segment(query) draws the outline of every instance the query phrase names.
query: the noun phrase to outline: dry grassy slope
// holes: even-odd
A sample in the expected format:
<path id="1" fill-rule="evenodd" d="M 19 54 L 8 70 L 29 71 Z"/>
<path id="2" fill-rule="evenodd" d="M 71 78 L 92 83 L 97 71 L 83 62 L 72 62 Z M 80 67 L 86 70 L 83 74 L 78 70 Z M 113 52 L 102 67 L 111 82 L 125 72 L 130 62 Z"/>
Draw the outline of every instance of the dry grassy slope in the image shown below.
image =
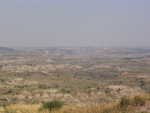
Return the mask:
<path id="1" fill-rule="evenodd" d="M 135 102 L 134 103 L 130 104 L 127 104 L 127 102 L 124 106 L 120 107 L 120 102 L 107 104 L 91 104 L 84 106 L 74 106 L 66 105 L 62 108 L 58 110 L 54 110 L 50 112 L 53 113 L 150 113 L 150 95 L 144 95 L 146 94 L 138 96 L 146 103 L 144 104 L 140 104 L 142 100 L 134 101 L 136 100 L 132 99 L 136 97 L 131 98 L 129 101 Z M 0 113 L 50 113 L 49 111 L 45 110 L 39 110 L 41 107 L 41 105 L 9 105 L 11 106 L 1 107 L 0 108 Z M 136 103 L 137 103 L 138 102 L 139 104 L 133 104 Z"/>

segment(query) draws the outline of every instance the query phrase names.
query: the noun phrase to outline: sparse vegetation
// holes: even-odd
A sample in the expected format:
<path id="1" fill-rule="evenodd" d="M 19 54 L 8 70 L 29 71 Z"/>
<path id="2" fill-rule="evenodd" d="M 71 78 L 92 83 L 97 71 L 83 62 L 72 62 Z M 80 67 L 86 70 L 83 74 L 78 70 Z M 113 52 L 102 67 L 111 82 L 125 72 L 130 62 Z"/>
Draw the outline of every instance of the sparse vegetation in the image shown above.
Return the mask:
<path id="1" fill-rule="evenodd" d="M 0 107 L 0 113 L 33 113 L 66 113 L 149 113 L 149 111 L 141 111 L 140 108 L 146 106 L 143 104 L 141 104 L 141 98 L 143 103 L 143 101 L 145 102 L 149 101 L 148 98 L 146 98 L 143 100 L 144 97 L 142 96 L 136 96 L 132 98 L 123 97 L 118 103 L 102 104 L 104 105 L 94 104 L 93 104 L 85 106 L 77 107 L 79 106 L 69 106 L 69 105 L 62 107 L 64 104 L 62 102 L 58 101 L 54 101 L 48 102 L 43 104 L 42 108 L 45 109 L 44 111 L 42 110 L 39 111 L 40 106 L 38 105 L 13 105 L 2 107 Z M 140 106 L 135 106 L 135 103 L 137 103 L 137 101 Z"/>
<path id="2" fill-rule="evenodd" d="M 29 110 L 28 113 L 32 112 L 33 113 L 44 112 L 48 112 L 73 113 L 123 113 L 121 112 L 127 113 L 135 108 L 142 107 L 147 105 L 148 96 L 134 96 L 150 91 L 150 73 L 149 66 L 150 68 L 149 56 L 147 56 L 150 52 L 146 52 L 142 53 L 143 57 L 139 57 L 142 55 L 133 49 L 114 49 L 92 48 L 92 51 L 87 51 L 89 50 L 85 47 L 81 48 L 69 48 L 72 52 L 70 54 L 67 48 L 56 48 L 36 50 L 32 50 L 32 52 L 24 51 L 9 52 L 3 53 L 0 52 L 0 105 L 9 105 L 15 106 L 15 104 L 20 104 L 15 108 L 19 110 L 21 105 L 30 105 L 38 104 L 35 111 Z M 42 108 L 46 110 L 38 112 L 39 104 L 43 102 L 50 102 L 45 104 Z M 11 111 L 9 106 L 7 106 L 6 112 Z M 62 101 L 66 103 L 60 107 L 60 106 Z M 52 102 L 52 100 L 59 100 L 59 102 Z M 100 106 L 103 104 L 107 105 L 104 107 Z M 96 103 L 96 106 L 92 105 Z M 119 102 L 118 104 L 115 102 Z"/>

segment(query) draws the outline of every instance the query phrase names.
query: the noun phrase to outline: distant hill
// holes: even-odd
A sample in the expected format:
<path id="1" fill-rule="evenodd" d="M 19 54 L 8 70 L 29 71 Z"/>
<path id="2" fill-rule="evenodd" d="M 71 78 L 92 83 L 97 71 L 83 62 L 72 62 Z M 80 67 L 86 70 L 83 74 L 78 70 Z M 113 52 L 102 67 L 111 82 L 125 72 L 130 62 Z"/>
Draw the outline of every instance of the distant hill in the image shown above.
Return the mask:
<path id="1" fill-rule="evenodd" d="M 0 47 L 0 52 L 14 52 L 15 50 L 16 49 L 5 47 Z"/>

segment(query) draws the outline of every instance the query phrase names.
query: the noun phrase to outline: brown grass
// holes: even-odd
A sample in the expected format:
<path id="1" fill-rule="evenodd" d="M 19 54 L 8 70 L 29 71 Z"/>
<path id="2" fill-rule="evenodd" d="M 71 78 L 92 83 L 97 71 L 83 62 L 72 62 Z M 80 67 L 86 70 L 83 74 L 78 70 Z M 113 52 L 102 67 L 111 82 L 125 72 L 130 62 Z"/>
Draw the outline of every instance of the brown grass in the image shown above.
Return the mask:
<path id="1" fill-rule="evenodd" d="M 140 96 L 131 97 L 133 98 L 128 98 L 128 101 L 126 106 L 120 106 L 121 103 L 120 103 L 122 100 L 119 102 L 118 103 L 104 104 L 103 105 L 95 104 L 84 106 L 65 106 L 62 108 L 58 110 L 49 111 L 47 110 L 38 110 L 40 109 L 42 105 L 12 105 L 4 107 L 1 107 L 0 109 L 0 113 L 137 113 L 139 112 L 134 112 L 138 109 L 137 108 L 139 109 L 140 106 L 144 106 L 144 104 L 142 103 L 144 103 L 150 99 L 150 95 L 138 95 Z"/>

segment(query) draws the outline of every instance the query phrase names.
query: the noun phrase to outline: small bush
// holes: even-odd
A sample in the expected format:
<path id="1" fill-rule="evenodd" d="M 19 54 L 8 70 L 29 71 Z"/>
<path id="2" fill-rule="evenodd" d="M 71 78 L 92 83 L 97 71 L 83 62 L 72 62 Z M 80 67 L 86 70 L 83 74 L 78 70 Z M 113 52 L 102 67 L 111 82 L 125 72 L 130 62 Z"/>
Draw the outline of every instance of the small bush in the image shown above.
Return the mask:
<path id="1" fill-rule="evenodd" d="M 51 111 L 53 110 L 62 108 L 62 107 L 64 104 L 64 102 L 58 101 L 50 101 L 52 102 L 48 102 L 43 104 L 43 108 L 48 110 Z"/>
<path id="2" fill-rule="evenodd" d="M 119 103 L 119 106 L 122 107 L 128 107 L 130 104 L 130 99 L 126 97 L 122 97 Z"/>
<path id="3" fill-rule="evenodd" d="M 71 89 L 67 88 L 62 88 L 61 91 L 63 93 L 71 93 Z"/>
<path id="4" fill-rule="evenodd" d="M 145 105 L 145 99 L 143 97 L 139 96 L 135 96 L 133 99 L 133 104 L 136 106 L 141 106 Z"/>

